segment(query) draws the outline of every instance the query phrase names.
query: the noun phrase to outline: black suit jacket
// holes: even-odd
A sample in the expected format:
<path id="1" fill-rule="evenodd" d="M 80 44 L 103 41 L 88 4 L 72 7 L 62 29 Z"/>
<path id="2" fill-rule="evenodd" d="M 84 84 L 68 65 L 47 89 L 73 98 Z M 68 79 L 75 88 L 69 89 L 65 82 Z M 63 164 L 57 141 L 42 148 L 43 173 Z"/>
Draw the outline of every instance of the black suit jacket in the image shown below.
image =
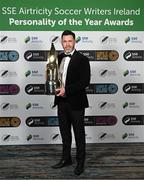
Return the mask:
<path id="1" fill-rule="evenodd" d="M 72 109 L 82 109 L 88 107 L 88 101 L 85 90 L 86 87 L 89 86 L 90 80 L 90 68 L 89 59 L 77 51 L 75 50 L 72 56 L 68 66 L 66 79 L 65 86 L 65 91 L 66 99 L 69 103 L 71 105 Z M 54 106 L 55 104 L 56 106 L 59 102 L 64 100 L 64 98 L 55 96 Z M 63 53 L 58 56 L 59 65 L 60 64 L 63 57 Z"/>

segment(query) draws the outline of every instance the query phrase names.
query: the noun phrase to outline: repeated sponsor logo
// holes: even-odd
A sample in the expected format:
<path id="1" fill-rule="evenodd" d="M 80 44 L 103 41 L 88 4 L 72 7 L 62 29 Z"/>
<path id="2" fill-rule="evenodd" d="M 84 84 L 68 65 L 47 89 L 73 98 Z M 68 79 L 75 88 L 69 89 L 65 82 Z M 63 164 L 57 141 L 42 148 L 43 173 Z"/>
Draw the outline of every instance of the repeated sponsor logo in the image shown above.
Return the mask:
<path id="1" fill-rule="evenodd" d="M 34 141 L 43 141 L 44 139 L 44 137 L 42 137 L 38 134 L 29 134 L 28 136 L 27 134 L 26 140 L 29 141 L 33 140 Z"/>
<path id="2" fill-rule="evenodd" d="M 59 125 L 58 118 L 57 116 L 41 116 L 37 117 L 28 117 L 26 120 L 26 122 L 27 126 L 32 127 L 43 127 L 54 126 L 58 126 Z"/>
<path id="3" fill-rule="evenodd" d="M 137 102 L 126 102 L 128 101 L 124 102 L 122 106 L 124 108 L 122 109 L 130 108 L 137 109 L 135 108 L 140 108 L 140 106 L 135 103 Z"/>
<path id="4" fill-rule="evenodd" d="M 25 43 L 28 43 L 30 40 L 30 36 L 27 36 L 24 40 Z"/>
<path id="5" fill-rule="evenodd" d="M 115 139 L 115 135 L 111 133 L 102 132 L 98 134 L 98 139 L 102 141 L 103 140 L 111 140 Z"/>
<path id="6" fill-rule="evenodd" d="M 3 111 L 14 111 L 18 109 L 18 105 L 17 104 L 13 104 L 8 102 L 4 102 L 0 104 L 0 109 Z"/>
<path id="7" fill-rule="evenodd" d="M 46 93 L 45 88 L 45 84 L 28 84 L 27 86 L 26 84 L 25 91 L 26 93 L 30 95 L 44 95 Z"/>
<path id="8" fill-rule="evenodd" d="M 17 127 L 21 124 L 21 120 L 17 117 L 0 117 L 0 127 Z"/>
<path id="9" fill-rule="evenodd" d="M 107 36 L 106 34 L 105 36 L 101 36 L 100 39 L 100 43 L 105 45 L 106 44 L 113 44 L 117 43 L 117 38 Z"/>
<path id="10" fill-rule="evenodd" d="M 123 76 L 126 77 L 128 74 L 129 76 L 129 70 L 128 69 L 123 72 Z"/>
<path id="11" fill-rule="evenodd" d="M 96 51 L 96 56 L 95 60 L 98 61 L 116 61 L 119 57 L 119 53 L 117 51 L 113 50 L 99 50 L 101 51 Z"/>
<path id="12" fill-rule="evenodd" d="M 50 42 L 56 43 L 61 41 L 61 38 L 58 36 L 54 35 L 50 37 Z"/>
<path id="13" fill-rule="evenodd" d="M 85 116 L 84 120 L 85 124 L 85 126 L 111 126 L 116 124 L 117 122 L 117 118 L 115 116 L 109 115 L 107 116 Z"/>
<path id="14" fill-rule="evenodd" d="M 6 134 L 2 136 L 2 140 L 5 141 L 9 141 L 11 135 L 10 134 Z"/>
<path id="15" fill-rule="evenodd" d="M 31 75 L 31 73 L 32 75 L 31 70 L 27 70 L 25 73 L 26 78 L 27 77 Z"/>
<path id="16" fill-rule="evenodd" d="M 0 50 L 0 62 L 14 62 L 18 60 L 19 59 L 19 55 L 17 51 L 11 50 L 3 50 L 5 51 Z"/>
<path id="17" fill-rule="evenodd" d="M 40 110 L 44 109 L 44 107 L 38 103 L 34 103 L 28 102 L 30 103 L 27 103 L 25 107 L 27 110 L 31 109 L 36 110 Z"/>
<path id="18" fill-rule="evenodd" d="M 8 36 L 4 35 L 2 36 L 0 36 L 0 42 L 3 43 L 7 42 L 8 40 Z"/>
<path id="19" fill-rule="evenodd" d="M 0 84 L 0 95 L 15 95 L 19 93 L 20 89 L 20 87 L 18 85 L 14 84 Z"/>
<path id="20" fill-rule="evenodd" d="M 25 60 L 30 61 L 36 61 L 34 62 L 39 61 L 37 62 L 42 61 L 47 61 L 47 57 L 48 51 L 38 50 L 37 51 L 35 50 L 31 51 L 30 49 L 28 52 L 27 50 L 24 54 L 24 56 Z"/>
<path id="21" fill-rule="evenodd" d="M 107 77 L 116 76 L 116 71 L 115 70 L 101 69 L 100 68 L 99 75 L 101 77 Z"/>
<path id="22" fill-rule="evenodd" d="M 53 141 L 61 140 L 61 135 L 58 133 L 53 133 L 50 135 L 50 139 Z"/>
<path id="23" fill-rule="evenodd" d="M 34 36 L 27 36 L 26 38 L 25 36 L 24 42 L 27 43 L 42 43 L 44 42 L 40 39 L 38 38 L 40 37 Z"/>
<path id="24" fill-rule="evenodd" d="M 38 70 L 27 70 L 25 73 L 25 77 L 42 77 L 43 75 L 41 72 L 40 74 Z"/>
<path id="25" fill-rule="evenodd" d="M 33 134 L 29 134 L 28 136 L 27 134 L 26 140 L 29 141 L 31 140 L 33 136 L 31 135 Z"/>
<path id="26" fill-rule="evenodd" d="M 123 56 L 126 61 L 144 61 L 144 51 L 140 50 L 129 50 L 123 53 L 125 54 Z"/>
<path id="27" fill-rule="evenodd" d="M 124 109 L 128 107 L 129 103 L 128 102 L 124 102 L 126 103 L 122 103 L 124 104 L 122 105 Z"/>
<path id="28" fill-rule="evenodd" d="M 0 73 L 0 77 L 4 78 L 7 77 L 8 77 L 8 70 L 1 70 Z"/>
<path id="29" fill-rule="evenodd" d="M 129 36 L 125 38 L 124 42 L 126 43 L 130 42 L 130 37 Z"/>
<path id="30" fill-rule="evenodd" d="M 111 102 L 103 101 L 102 101 L 99 103 L 98 104 L 99 109 L 103 110 L 108 109 L 112 109 L 116 108 L 116 104 Z"/>
<path id="31" fill-rule="evenodd" d="M 3 35 L 1 36 L 0 37 L 0 44 L 12 43 L 16 43 L 17 41 L 15 37 L 8 37 L 7 35 Z"/>
<path id="32" fill-rule="evenodd" d="M 144 92 L 144 83 L 128 83 L 124 85 L 123 88 L 124 93 L 129 94 L 143 94 Z"/>
<path id="33" fill-rule="evenodd" d="M 127 133 L 126 131 L 126 133 L 122 134 L 122 138 L 123 140 L 132 139 L 139 139 L 139 136 L 132 132 Z"/>
<path id="34" fill-rule="evenodd" d="M 143 41 L 142 42 L 142 37 L 133 36 L 130 36 L 126 37 L 124 41 L 126 44 L 129 43 L 142 43 Z"/>
<path id="35" fill-rule="evenodd" d="M 4 78 L 15 77 L 17 76 L 17 72 L 13 71 L 9 71 L 8 69 L 4 69 L 0 70 L 0 78 Z"/>
<path id="36" fill-rule="evenodd" d="M 88 94 L 115 94 L 118 90 L 118 86 L 116 84 L 112 83 L 106 83 L 104 84 L 90 84 L 88 88 L 86 88 L 87 95 Z"/>
<path id="37" fill-rule="evenodd" d="M 27 110 L 31 108 L 32 106 L 32 104 L 31 103 L 27 103 L 29 104 L 25 104 L 27 105 L 25 106 Z"/>
<path id="38" fill-rule="evenodd" d="M 79 36 L 77 36 L 76 39 L 76 43 L 80 42 L 81 41 L 81 37 Z"/>
<path id="39" fill-rule="evenodd" d="M 122 120 L 123 124 L 128 125 L 144 125 L 144 115 L 127 115 L 123 117 Z"/>
<path id="40" fill-rule="evenodd" d="M 129 76 L 136 76 L 134 77 L 138 76 L 138 77 L 142 75 L 138 72 L 137 71 L 136 69 L 129 69 L 131 70 L 126 69 L 123 73 L 123 75 L 124 77 Z"/>
<path id="41" fill-rule="evenodd" d="M 2 135 L 2 138 L 1 138 L 3 142 L 12 142 L 19 141 L 19 136 L 15 135 L 7 134 Z"/>
<path id="42" fill-rule="evenodd" d="M 93 43 L 93 39 L 91 39 L 87 36 L 79 36 L 77 37 L 76 38 L 76 43 L 82 42 L 83 43 Z"/>

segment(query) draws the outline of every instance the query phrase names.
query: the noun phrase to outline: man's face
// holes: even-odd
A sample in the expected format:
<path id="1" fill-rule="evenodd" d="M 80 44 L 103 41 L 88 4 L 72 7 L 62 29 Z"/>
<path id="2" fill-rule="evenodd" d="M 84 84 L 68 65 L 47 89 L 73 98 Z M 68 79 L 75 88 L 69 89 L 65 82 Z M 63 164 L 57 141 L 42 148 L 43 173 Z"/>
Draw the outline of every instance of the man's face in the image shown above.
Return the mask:
<path id="1" fill-rule="evenodd" d="M 72 52 L 75 47 L 75 42 L 76 44 L 75 40 L 72 35 L 64 35 L 62 38 L 61 42 L 65 53 L 69 53 Z"/>

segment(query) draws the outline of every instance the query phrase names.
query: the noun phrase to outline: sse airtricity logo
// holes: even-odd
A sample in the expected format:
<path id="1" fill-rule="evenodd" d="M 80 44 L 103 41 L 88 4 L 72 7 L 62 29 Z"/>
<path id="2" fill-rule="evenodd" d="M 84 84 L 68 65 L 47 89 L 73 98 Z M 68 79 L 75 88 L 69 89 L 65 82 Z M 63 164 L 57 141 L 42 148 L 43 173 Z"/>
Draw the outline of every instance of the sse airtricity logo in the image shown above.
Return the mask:
<path id="1" fill-rule="evenodd" d="M 144 83 L 126 83 L 128 84 L 124 84 L 123 88 L 123 92 L 127 94 L 144 94 Z"/>
<path id="2" fill-rule="evenodd" d="M 126 44 L 129 43 L 142 43 L 143 41 L 142 37 L 134 36 L 129 36 L 127 37 L 126 37 L 124 41 Z"/>
<path id="3" fill-rule="evenodd" d="M 38 51 L 34 50 L 31 50 L 33 51 L 26 51 L 24 54 L 24 56 L 25 60 L 30 61 L 36 61 L 34 62 L 43 61 L 47 61 L 47 57 L 48 51 L 36 50 Z"/>
<path id="4" fill-rule="evenodd" d="M 127 115 L 123 117 L 122 120 L 123 124 L 126 125 L 144 125 L 144 115 Z"/>
<path id="5" fill-rule="evenodd" d="M 29 117 L 26 119 L 26 123 L 28 127 L 47 127 L 51 126 L 54 127 L 59 125 L 58 117 L 56 116 L 37 116 L 35 117 Z"/>
<path id="6" fill-rule="evenodd" d="M 144 61 L 144 51 L 140 50 L 127 50 L 129 51 L 124 52 L 123 56 L 126 61 Z"/>
<path id="7" fill-rule="evenodd" d="M 25 36 L 24 42 L 27 43 L 42 43 L 43 42 L 39 37 L 35 36 L 27 36 L 26 38 Z"/>

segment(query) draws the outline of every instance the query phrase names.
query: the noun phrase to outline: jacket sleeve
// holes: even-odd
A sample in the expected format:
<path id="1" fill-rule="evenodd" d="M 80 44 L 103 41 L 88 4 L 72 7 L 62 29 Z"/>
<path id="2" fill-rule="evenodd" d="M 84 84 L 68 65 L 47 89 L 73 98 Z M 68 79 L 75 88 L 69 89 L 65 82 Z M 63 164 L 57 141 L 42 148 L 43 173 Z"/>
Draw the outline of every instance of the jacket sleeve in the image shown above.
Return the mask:
<path id="1" fill-rule="evenodd" d="M 89 87 L 90 79 L 90 68 L 89 59 L 86 57 L 84 55 L 81 61 L 79 75 L 79 79 L 77 81 L 66 86 L 65 89 L 66 96 L 77 94 L 84 92 L 85 92 L 85 89 L 88 85 Z"/>

